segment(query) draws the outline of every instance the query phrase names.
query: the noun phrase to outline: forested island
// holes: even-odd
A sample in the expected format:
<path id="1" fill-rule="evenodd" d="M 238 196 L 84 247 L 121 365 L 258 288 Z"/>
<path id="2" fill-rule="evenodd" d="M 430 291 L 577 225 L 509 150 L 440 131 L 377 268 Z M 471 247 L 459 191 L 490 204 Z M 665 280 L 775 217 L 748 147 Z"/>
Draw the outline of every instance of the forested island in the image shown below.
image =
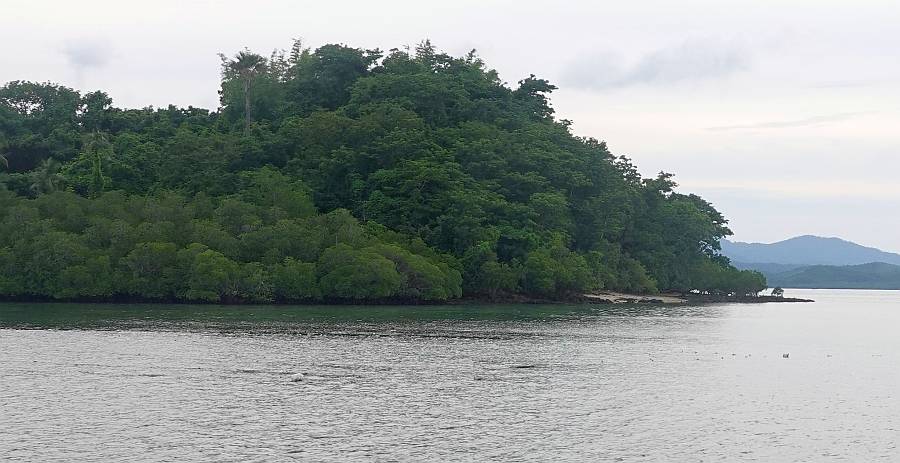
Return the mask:
<path id="1" fill-rule="evenodd" d="M 509 87 L 474 52 L 462 57 L 447 56 L 425 41 L 413 50 L 378 51 L 329 44 L 312 51 L 297 43 L 266 58 L 246 50 L 223 60 L 219 108 L 117 108 L 103 91 L 83 94 L 60 85 L 15 81 L 0 89 L 0 297 L 10 299 L 191 301 L 236 303 L 303 302 L 438 302 L 464 298 L 499 300 L 528 297 L 562 300 L 601 289 L 643 294 L 667 291 L 708 295 L 754 296 L 767 286 L 760 272 L 736 270 L 720 252 L 720 239 L 731 234 L 724 216 L 700 196 L 679 193 L 670 173 L 644 179 L 629 159 L 612 154 L 603 141 L 573 135 L 570 121 L 555 118 L 548 96 L 556 87 L 532 75 Z"/>

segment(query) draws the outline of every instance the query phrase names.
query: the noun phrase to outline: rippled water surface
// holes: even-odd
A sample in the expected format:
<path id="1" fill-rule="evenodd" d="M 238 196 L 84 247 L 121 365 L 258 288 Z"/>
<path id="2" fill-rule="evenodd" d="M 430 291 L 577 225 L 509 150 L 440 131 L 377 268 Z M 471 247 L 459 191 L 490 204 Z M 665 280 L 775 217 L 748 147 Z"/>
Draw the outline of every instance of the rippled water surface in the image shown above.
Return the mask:
<path id="1" fill-rule="evenodd" d="M 486 306 L 401 307 L 287 307 L 137 306 L 54 304 L 0 304 L 0 453 L 3 459 L 29 461 L 488 461 L 900 461 L 900 292 L 792 290 L 787 295 L 817 299 L 811 304 L 717 305 L 698 307 Z"/>

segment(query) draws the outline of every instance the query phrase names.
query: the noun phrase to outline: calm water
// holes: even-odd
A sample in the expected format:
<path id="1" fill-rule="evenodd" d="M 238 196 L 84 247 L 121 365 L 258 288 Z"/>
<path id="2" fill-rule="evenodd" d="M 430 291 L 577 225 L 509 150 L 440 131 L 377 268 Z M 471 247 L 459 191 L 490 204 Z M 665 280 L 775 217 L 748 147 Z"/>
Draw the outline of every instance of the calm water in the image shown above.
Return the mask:
<path id="1" fill-rule="evenodd" d="M 897 461 L 900 457 L 900 292 L 792 290 L 787 295 L 817 299 L 815 304 L 722 305 L 699 307 L 476 306 L 454 307 L 266 307 L 128 306 L 52 304 L 0 304 L 0 454 L 5 460 L 40 461 L 424 461 Z"/>

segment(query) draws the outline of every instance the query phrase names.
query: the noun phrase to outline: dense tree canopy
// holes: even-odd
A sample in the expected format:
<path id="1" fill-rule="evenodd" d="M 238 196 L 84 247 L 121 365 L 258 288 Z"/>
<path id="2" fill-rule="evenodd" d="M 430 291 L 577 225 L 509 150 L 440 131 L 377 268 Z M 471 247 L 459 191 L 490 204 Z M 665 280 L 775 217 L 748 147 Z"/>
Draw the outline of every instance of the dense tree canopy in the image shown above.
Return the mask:
<path id="1" fill-rule="evenodd" d="M 448 56 L 425 41 L 413 51 L 358 49 L 336 44 L 307 50 L 298 41 L 290 51 L 277 51 L 267 59 L 247 51 L 223 60 L 220 108 L 214 112 L 195 108 L 119 109 L 102 91 L 84 94 L 53 84 L 13 82 L 0 88 L 0 231 L 0 295 L 63 298 L 130 297 L 165 300 L 240 301 L 372 300 L 379 299 L 433 300 L 521 293 L 553 298 L 599 289 L 755 294 L 766 285 L 759 273 L 737 271 L 719 252 L 719 240 L 731 233 L 723 216 L 701 197 L 678 193 L 669 173 L 645 180 L 627 158 L 614 156 L 604 142 L 572 135 L 568 122 L 555 119 L 548 95 L 557 87 L 532 75 L 509 88 L 473 52 L 463 57 Z"/>

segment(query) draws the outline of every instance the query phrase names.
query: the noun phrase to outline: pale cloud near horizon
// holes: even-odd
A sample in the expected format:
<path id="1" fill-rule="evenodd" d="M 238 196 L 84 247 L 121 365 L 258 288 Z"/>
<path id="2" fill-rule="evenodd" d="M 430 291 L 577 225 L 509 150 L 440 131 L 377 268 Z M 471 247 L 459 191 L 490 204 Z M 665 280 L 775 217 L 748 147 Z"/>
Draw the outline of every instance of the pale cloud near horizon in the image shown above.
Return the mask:
<path id="1" fill-rule="evenodd" d="M 302 37 L 310 47 L 337 42 L 359 47 L 387 49 L 415 44 L 426 38 L 449 53 L 460 55 L 474 48 L 505 82 L 513 83 L 533 73 L 561 87 L 550 97 L 559 117 L 573 120 L 576 134 L 606 140 L 615 153 L 630 156 L 646 176 L 662 170 L 676 173 L 683 192 L 699 192 L 723 211 L 740 241 L 775 241 L 797 234 L 828 234 L 900 252 L 900 187 L 894 179 L 900 163 L 900 65 L 894 44 L 900 43 L 900 4 L 892 0 L 785 0 L 780 2 L 696 0 L 636 0 L 629 2 L 561 0 L 552 4 L 535 0 L 381 1 L 318 2 L 302 0 L 209 0 L 134 2 L 115 0 L 1 0 L 0 37 L 5 53 L 0 65 L 0 82 L 23 79 L 58 82 L 84 91 L 105 90 L 119 107 L 175 106 L 218 107 L 219 52 L 228 54 L 246 47 L 264 53 L 289 46 L 293 37 Z"/>
<path id="2" fill-rule="evenodd" d="M 750 68 L 752 59 L 750 51 L 735 42 L 724 41 L 713 38 L 689 39 L 678 45 L 654 50 L 642 55 L 634 62 L 627 65 L 621 55 L 611 51 L 600 52 L 578 57 L 562 71 L 562 84 L 577 88 L 600 90 L 611 89 L 636 85 L 667 85 L 723 78 Z"/>
<path id="3" fill-rule="evenodd" d="M 709 127 L 705 130 L 714 131 L 744 130 L 763 129 L 777 129 L 814 126 L 835 122 L 843 121 L 867 114 L 871 114 L 871 112 L 849 112 L 845 113 L 815 116 L 800 119 L 751 123 L 753 124 L 723 126 Z"/>
<path id="4" fill-rule="evenodd" d="M 699 180 L 691 182 L 691 186 L 696 189 L 723 191 L 738 195 L 743 194 L 749 197 L 762 198 L 768 197 L 775 199 L 789 197 L 799 199 L 813 199 L 822 200 L 900 202 L 900 191 L 895 183 L 885 182 L 866 182 L 831 179 L 829 181 L 772 179 L 763 178 L 755 180 Z"/>

